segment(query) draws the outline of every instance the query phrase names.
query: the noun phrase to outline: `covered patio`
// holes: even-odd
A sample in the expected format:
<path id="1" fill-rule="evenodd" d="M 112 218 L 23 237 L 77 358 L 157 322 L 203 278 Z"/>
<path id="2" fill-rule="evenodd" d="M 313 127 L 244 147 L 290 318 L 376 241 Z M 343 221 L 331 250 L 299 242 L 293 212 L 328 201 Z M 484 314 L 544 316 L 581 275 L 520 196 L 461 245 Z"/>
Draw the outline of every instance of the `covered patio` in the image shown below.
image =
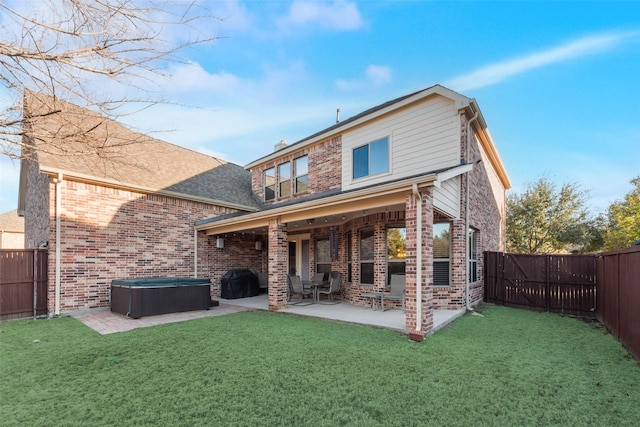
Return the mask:
<path id="1" fill-rule="evenodd" d="M 335 304 L 289 305 L 278 311 L 302 316 L 322 318 L 350 323 L 366 325 L 394 330 L 403 333 L 407 333 L 405 314 L 400 309 L 374 310 L 370 307 L 351 304 L 345 301 Z M 235 299 L 219 299 L 221 304 L 253 309 L 268 310 L 268 294 L 262 294 L 254 297 Z M 430 334 L 446 326 L 465 313 L 466 309 L 452 310 L 435 309 L 433 316 L 433 328 L 429 332 Z"/>

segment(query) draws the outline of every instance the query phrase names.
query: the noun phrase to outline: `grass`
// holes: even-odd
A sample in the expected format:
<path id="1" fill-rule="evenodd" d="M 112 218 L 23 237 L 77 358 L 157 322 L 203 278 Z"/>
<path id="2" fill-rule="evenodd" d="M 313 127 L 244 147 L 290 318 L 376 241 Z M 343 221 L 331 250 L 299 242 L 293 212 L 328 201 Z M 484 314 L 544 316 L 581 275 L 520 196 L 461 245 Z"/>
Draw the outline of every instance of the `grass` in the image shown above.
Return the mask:
<path id="1" fill-rule="evenodd" d="M 640 366 L 603 327 L 572 318 L 486 305 L 480 309 L 485 317 L 466 315 L 419 345 L 392 331 L 283 314 L 255 311 L 158 326 L 102 337 L 73 318 L 5 322 L 0 324 L 0 421 L 3 426 L 200 425 L 265 426 L 558 425 L 637 425 L 640 415 Z"/>

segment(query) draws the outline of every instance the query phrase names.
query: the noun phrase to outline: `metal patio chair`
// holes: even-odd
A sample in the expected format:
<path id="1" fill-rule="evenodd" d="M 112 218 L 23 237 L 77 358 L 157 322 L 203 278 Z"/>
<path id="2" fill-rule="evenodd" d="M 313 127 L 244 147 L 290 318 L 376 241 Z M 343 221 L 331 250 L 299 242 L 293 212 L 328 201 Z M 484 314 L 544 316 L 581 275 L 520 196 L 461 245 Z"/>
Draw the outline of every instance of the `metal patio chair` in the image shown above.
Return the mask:
<path id="1" fill-rule="evenodd" d="M 299 276 L 295 275 L 288 275 L 289 293 L 289 297 L 288 301 L 290 301 L 292 305 L 309 305 L 313 303 L 313 297 L 311 302 L 305 303 L 304 298 L 306 296 L 313 296 L 313 289 L 306 289 L 303 285 L 301 280 Z M 299 300 L 293 300 L 293 295 L 299 295 Z"/>
<path id="2" fill-rule="evenodd" d="M 390 282 L 390 293 L 388 294 L 382 293 L 381 301 L 382 311 L 386 311 L 384 306 L 385 300 L 392 301 L 402 301 L 402 311 L 405 312 L 406 285 L 405 274 L 392 274 Z"/>
<path id="3" fill-rule="evenodd" d="M 340 302 L 335 300 L 335 295 L 340 291 L 342 283 L 342 273 L 338 272 L 331 272 L 330 277 L 329 286 L 324 288 L 319 288 L 317 292 L 318 294 L 317 296 L 319 304 L 321 295 L 327 295 L 327 302 L 324 304 L 336 304 Z"/>

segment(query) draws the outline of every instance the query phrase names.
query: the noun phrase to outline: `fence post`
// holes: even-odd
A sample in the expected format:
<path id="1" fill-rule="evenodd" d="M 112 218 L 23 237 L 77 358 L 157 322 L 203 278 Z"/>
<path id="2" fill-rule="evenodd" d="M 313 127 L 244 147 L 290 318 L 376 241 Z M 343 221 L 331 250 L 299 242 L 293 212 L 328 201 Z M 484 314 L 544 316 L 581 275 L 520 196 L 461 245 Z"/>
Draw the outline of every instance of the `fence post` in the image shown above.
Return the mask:
<path id="1" fill-rule="evenodd" d="M 550 255 L 546 255 L 545 258 L 545 267 L 546 271 L 545 278 L 546 276 L 545 294 L 546 298 L 545 299 L 546 311 L 549 312 L 550 310 Z"/>
<path id="2" fill-rule="evenodd" d="M 34 248 L 33 255 L 33 315 L 34 321 L 37 317 L 37 288 L 38 274 L 37 276 L 38 270 L 38 250 Z"/>

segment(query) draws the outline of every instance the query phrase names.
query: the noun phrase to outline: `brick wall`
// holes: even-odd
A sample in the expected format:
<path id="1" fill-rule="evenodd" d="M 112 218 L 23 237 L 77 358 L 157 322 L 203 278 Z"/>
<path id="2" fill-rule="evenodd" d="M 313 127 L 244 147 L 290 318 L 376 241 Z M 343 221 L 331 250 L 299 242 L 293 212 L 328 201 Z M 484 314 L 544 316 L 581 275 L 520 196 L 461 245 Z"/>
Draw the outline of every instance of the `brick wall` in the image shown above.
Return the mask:
<path id="1" fill-rule="evenodd" d="M 270 168 L 274 167 L 276 171 L 276 184 L 280 178 L 277 175 L 279 165 L 290 161 L 292 168 L 292 175 L 294 173 L 293 161 L 297 158 L 308 155 L 308 174 L 309 189 L 305 193 L 293 194 L 293 183 L 294 177 L 292 176 L 292 188 L 291 197 L 279 198 L 277 194 L 275 199 L 266 203 L 278 202 L 325 192 L 329 190 L 341 188 L 341 180 L 342 160 L 341 153 L 342 147 L 341 136 L 337 136 L 289 154 L 284 155 L 276 160 L 265 163 L 251 170 L 252 174 L 252 187 L 254 192 L 264 201 L 264 171 Z"/>
<path id="2" fill-rule="evenodd" d="M 206 236 L 203 240 L 199 236 L 199 241 L 204 240 L 203 254 L 199 256 L 200 269 L 204 271 L 203 277 L 209 277 L 212 282 L 212 297 L 220 297 L 221 293 L 221 278 L 231 269 L 251 269 L 260 272 L 268 272 L 267 249 L 255 250 L 255 244 L 256 238 L 254 234 L 248 233 L 231 233 L 222 236 L 224 240 L 224 248 L 216 248 L 216 240 L 217 236 Z"/>
<path id="3" fill-rule="evenodd" d="M 194 277 L 194 221 L 234 211 L 230 209 L 168 197 L 65 180 L 61 184 L 62 191 L 61 228 L 60 311 L 69 311 L 109 306 L 109 287 L 112 279 L 179 276 Z M 54 313 L 55 277 L 55 251 L 57 246 L 55 231 L 55 184 L 51 181 L 49 188 L 50 209 L 48 229 L 49 248 L 51 252 L 49 270 L 49 312 Z M 215 269 L 211 273 L 211 265 L 217 265 L 216 257 L 209 252 L 204 235 L 198 237 L 199 259 L 199 273 L 204 277 L 216 278 L 218 273 Z"/>
<path id="4" fill-rule="evenodd" d="M 472 305 L 482 299 L 484 290 L 483 275 L 484 266 L 482 253 L 487 250 L 492 251 L 498 251 L 504 248 L 505 207 L 504 190 L 481 146 L 477 140 L 475 132 L 470 132 L 470 154 L 468 162 L 474 164 L 473 170 L 468 174 L 461 175 L 460 219 L 452 221 L 452 231 L 451 286 L 444 288 L 434 288 L 434 304 L 436 308 L 451 309 L 457 309 L 466 307 L 467 256 L 466 197 L 467 188 L 469 188 L 470 221 L 469 225 L 479 231 L 478 252 L 478 281 L 469 284 Z M 461 152 L 466 154 L 466 145 L 467 119 L 463 113 L 460 117 Z"/>

